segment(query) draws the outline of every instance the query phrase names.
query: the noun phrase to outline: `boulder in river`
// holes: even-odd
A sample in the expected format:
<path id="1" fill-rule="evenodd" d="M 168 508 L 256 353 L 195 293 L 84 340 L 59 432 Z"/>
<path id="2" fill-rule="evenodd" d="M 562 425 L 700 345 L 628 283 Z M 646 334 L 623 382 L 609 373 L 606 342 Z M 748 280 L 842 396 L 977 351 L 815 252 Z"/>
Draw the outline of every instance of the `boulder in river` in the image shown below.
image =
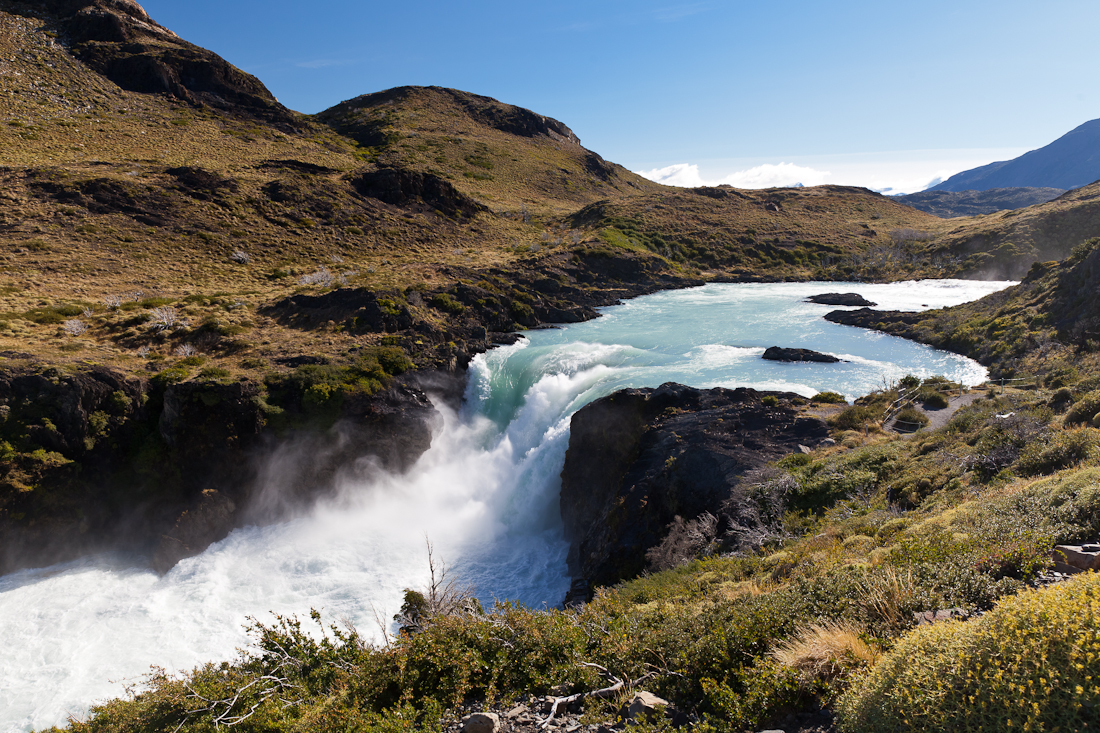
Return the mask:
<path id="1" fill-rule="evenodd" d="M 846 306 L 873 307 L 877 304 L 868 300 L 862 296 L 856 293 L 827 293 L 811 296 L 805 300 L 808 302 L 834 306 Z"/>
<path id="2" fill-rule="evenodd" d="M 762 358 L 766 360 L 789 362 L 807 362 L 836 363 L 842 360 L 834 356 L 802 348 L 786 348 L 774 346 L 765 350 Z"/>

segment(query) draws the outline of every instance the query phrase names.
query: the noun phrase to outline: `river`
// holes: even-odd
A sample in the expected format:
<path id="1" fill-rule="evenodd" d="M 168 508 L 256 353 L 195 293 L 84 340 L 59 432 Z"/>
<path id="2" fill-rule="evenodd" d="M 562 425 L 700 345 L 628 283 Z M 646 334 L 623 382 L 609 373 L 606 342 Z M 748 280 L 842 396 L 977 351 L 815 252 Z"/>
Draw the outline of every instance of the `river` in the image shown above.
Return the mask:
<path id="1" fill-rule="evenodd" d="M 567 589 L 566 550 L 558 509 L 559 477 L 568 440 L 569 416 L 587 402 L 625 387 L 657 386 L 670 380 L 699 387 L 738 386 L 791 391 L 807 396 L 829 389 L 853 399 L 908 375 L 943 375 L 971 386 L 985 380 L 986 370 L 971 360 L 894 337 L 829 323 L 820 318 L 833 308 L 803 302 L 807 296 L 824 292 L 858 292 L 883 308 L 914 311 L 966 302 L 1011 285 L 1007 282 L 927 281 L 888 284 L 804 283 L 713 285 L 649 295 L 604 310 L 602 318 L 561 328 L 532 331 L 514 345 L 494 349 L 472 361 L 464 405 L 458 413 L 439 407 L 445 419 L 429 450 L 406 475 L 378 474 L 368 482 L 342 484 L 333 497 L 303 516 L 272 526 L 243 528 L 159 577 L 138 558 L 111 554 L 0 577 L 0 731 L 18 731 L 64 723 L 70 715 L 83 716 L 92 703 L 119 695 L 154 665 L 178 673 L 206 661 L 230 659 L 249 642 L 242 628 L 249 616 L 269 622 L 272 612 L 304 615 L 315 607 L 329 620 L 347 620 L 374 637 L 399 608 L 403 587 L 422 587 L 427 579 L 426 537 L 455 576 L 473 585 L 483 601 L 511 599 L 535 606 L 559 604 Z M 808 348 L 842 357 L 837 364 L 785 364 L 761 360 L 763 349 L 773 345 Z"/>

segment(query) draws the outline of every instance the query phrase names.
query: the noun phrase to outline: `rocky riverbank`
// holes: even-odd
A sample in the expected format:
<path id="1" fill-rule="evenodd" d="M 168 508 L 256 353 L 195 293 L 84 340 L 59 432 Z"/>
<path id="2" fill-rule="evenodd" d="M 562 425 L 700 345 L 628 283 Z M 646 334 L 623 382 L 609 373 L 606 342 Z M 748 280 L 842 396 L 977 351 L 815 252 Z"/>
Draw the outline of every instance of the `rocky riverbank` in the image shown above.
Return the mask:
<path id="1" fill-rule="evenodd" d="M 626 389 L 595 401 L 578 411 L 572 418 L 569 446 L 562 475 L 561 512 L 570 544 L 569 569 L 575 579 L 583 579 L 589 587 L 610 584 L 637 575 L 645 568 L 646 553 L 660 543 L 677 517 L 690 520 L 706 512 L 718 514 L 746 473 L 787 454 L 820 444 L 829 434 L 822 419 L 801 416 L 795 406 L 804 399 L 792 393 L 767 393 L 745 388 L 704 390 L 670 383 L 655 389 Z"/>
<path id="2" fill-rule="evenodd" d="M 429 447 L 438 415 L 425 393 L 428 384 L 445 393 L 453 375 L 386 376 L 387 385 L 374 392 L 352 390 L 323 398 L 322 379 L 279 382 L 201 380 L 171 383 L 165 373 L 149 378 L 128 377 L 103 367 L 74 372 L 26 366 L 0 372 L 0 445 L 7 457 L 0 467 L 0 575 L 22 567 L 47 565 L 97 551 L 121 549 L 146 553 L 157 570 L 167 570 L 181 558 L 198 553 L 239 525 L 275 520 L 332 487 L 336 473 L 375 465 L 406 469 Z"/>

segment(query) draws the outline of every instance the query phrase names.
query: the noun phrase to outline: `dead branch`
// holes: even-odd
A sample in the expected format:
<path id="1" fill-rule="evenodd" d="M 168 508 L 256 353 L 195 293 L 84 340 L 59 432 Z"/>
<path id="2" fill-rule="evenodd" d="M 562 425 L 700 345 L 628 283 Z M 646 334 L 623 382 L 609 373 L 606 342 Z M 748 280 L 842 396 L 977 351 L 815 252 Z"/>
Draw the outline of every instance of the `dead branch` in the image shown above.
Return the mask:
<path id="1" fill-rule="evenodd" d="M 599 671 L 612 682 L 610 686 L 596 690 L 578 693 L 567 696 L 555 698 L 548 716 L 538 726 L 544 729 L 548 727 L 555 717 L 559 709 L 563 705 L 568 706 L 580 700 L 588 698 L 598 698 L 605 699 L 614 696 L 625 687 L 633 688 L 657 676 L 663 672 L 651 671 L 636 680 L 629 682 L 615 676 L 606 668 L 598 664 L 587 662 L 579 662 L 580 666 L 593 668 Z"/>

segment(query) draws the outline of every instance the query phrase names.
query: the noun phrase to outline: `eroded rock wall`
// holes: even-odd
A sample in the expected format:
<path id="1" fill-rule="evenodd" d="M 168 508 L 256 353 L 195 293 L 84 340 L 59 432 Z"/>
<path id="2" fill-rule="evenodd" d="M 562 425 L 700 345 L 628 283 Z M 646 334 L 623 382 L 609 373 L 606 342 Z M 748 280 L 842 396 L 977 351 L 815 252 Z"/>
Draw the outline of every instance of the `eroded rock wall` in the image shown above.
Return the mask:
<path id="1" fill-rule="evenodd" d="M 570 544 L 569 567 L 574 578 L 582 578 L 591 586 L 607 585 L 636 575 L 644 569 L 646 551 L 658 544 L 676 515 L 689 520 L 707 511 L 717 513 L 743 475 L 804 446 L 815 446 L 828 436 L 827 426 L 820 419 L 801 416 L 792 404 L 801 398 L 791 393 L 762 393 L 748 388 L 702 390 L 668 382 L 657 389 L 625 389 L 586 405 L 572 417 L 569 447 L 562 475 L 561 512 Z"/>
<path id="2" fill-rule="evenodd" d="M 104 549 L 129 549 L 145 552 L 158 570 L 166 570 L 183 557 L 195 554 L 244 524 L 277 520 L 336 487 L 343 473 L 362 476 L 377 469 L 405 471 L 429 448 L 440 418 L 421 384 L 429 375 L 397 379 L 375 394 L 352 394 L 331 409 L 314 415 L 294 415 L 266 404 L 264 385 L 250 381 L 193 381 L 171 384 L 124 376 L 105 367 L 73 372 L 27 365 L 0 373 L 0 575 L 27 566 L 43 566 Z M 455 378 L 434 374 L 436 381 Z"/>

